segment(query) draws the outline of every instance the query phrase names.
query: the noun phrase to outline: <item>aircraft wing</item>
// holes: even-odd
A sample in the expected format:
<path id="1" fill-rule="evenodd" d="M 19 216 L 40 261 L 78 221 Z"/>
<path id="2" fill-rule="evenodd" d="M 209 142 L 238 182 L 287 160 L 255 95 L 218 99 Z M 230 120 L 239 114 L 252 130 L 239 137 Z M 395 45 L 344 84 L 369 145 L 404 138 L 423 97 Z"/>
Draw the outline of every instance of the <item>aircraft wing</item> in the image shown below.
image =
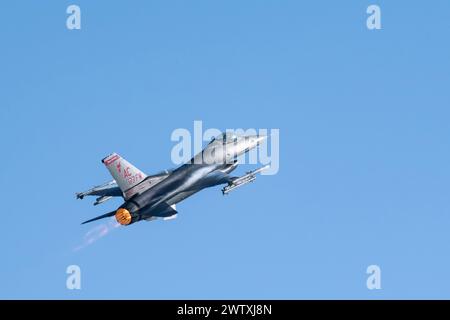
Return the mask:
<path id="1" fill-rule="evenodd" d="M 86 191 L 77 193 L 76 195 L 77 199 L 82 199 L 86 196 L 97 196 L 97 198 L 93 205 L 97 205 L 105 202 L 113 197 L 122 197 L 123 195 L 115 180 L 113 180 L 108 182 L 101 185 L 96 186 Z"/>

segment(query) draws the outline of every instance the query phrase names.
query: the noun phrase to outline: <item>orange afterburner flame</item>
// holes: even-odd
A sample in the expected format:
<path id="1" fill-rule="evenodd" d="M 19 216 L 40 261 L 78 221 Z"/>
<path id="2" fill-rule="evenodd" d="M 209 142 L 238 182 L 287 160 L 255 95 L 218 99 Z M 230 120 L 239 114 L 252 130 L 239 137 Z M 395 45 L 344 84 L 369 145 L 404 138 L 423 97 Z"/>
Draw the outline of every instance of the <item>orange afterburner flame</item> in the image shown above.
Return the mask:
<path id="1" fill-rule="evenodd" d="M 132 217 L 129 211 L 123 208 L 119 208 L 121 209 L 118 209 L 115 215 L 115 217 L 118 223 L 122 225 L 128 225 L 131 223 Z"/>

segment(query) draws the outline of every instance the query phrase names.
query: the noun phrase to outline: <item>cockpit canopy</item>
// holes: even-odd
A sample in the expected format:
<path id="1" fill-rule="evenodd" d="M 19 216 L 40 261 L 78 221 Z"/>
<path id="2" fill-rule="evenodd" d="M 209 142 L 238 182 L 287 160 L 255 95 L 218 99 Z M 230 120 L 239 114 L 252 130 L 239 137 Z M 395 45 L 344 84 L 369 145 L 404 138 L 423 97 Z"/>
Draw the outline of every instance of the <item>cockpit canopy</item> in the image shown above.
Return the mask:
<path id="1" fill-rule="evenodd" d="M 233 133 L 227 132 L 225 132 L 214 138 L 211 142 L 216 141 L 218 141 L 224 143 L 224 144 L 237 142 L 239 138 L 239 136 Z"/>

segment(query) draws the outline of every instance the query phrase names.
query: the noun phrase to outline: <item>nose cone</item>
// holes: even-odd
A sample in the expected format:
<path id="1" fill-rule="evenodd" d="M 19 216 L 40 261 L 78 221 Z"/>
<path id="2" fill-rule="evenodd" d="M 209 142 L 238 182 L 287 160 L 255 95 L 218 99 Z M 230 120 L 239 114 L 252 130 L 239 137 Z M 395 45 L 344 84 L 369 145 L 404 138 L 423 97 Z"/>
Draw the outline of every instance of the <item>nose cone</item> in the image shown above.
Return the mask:
<path id="1" fill-rule="evenodd" d="M 239 155 L 248 151 L 255 148 L 267 139 L 267 136 L 263 135 L 248 135 L 250 136 L 246 136 L 244 141 L 245 141 L 242 146 L 242 152 L 239 153 Z"/>
<path id="2" fill-rule="evenodd" d="M 267 136 L 265 135 L 251 135 L 253 136 L 248 136 L 248 141 L 250 142 L 251 146 L 251 148 L 253 148 L 259 145 L 264 142 L 267 138 Z"/>
<path id="3" fill-rule="evenodd" d="M 256 139 L 258 145 L 262 143 L 266 140 L 267 140 L 268 137 L 265 135 L 259 135 Z"/>
<path id="4" fill-rule="evenodd" d="M 225 144 L 222 145 L 225 146 L 226 154 L 227 161 L 231 159 L 234 159 L 239 156 L 255 148 L 268 138 L 264 135 L 241 135 L 243 136 L 234 137 L 234 139 L 229 141 Z"/>

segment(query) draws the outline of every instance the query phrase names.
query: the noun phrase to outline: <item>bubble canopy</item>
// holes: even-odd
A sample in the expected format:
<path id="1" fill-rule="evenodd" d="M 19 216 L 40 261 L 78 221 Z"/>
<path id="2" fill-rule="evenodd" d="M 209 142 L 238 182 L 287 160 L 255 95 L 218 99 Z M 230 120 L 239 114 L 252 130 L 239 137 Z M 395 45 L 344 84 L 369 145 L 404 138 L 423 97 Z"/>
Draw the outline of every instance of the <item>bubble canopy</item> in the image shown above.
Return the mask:
<path id="1" fill-rule="evenodd" d="M 228 132 L 225 132 L 221 134 L 213 139 L 212 141 L 220 141 L 224 143 L 236 142 L 237 141 L 239 137 L 236 134 Z"/>

